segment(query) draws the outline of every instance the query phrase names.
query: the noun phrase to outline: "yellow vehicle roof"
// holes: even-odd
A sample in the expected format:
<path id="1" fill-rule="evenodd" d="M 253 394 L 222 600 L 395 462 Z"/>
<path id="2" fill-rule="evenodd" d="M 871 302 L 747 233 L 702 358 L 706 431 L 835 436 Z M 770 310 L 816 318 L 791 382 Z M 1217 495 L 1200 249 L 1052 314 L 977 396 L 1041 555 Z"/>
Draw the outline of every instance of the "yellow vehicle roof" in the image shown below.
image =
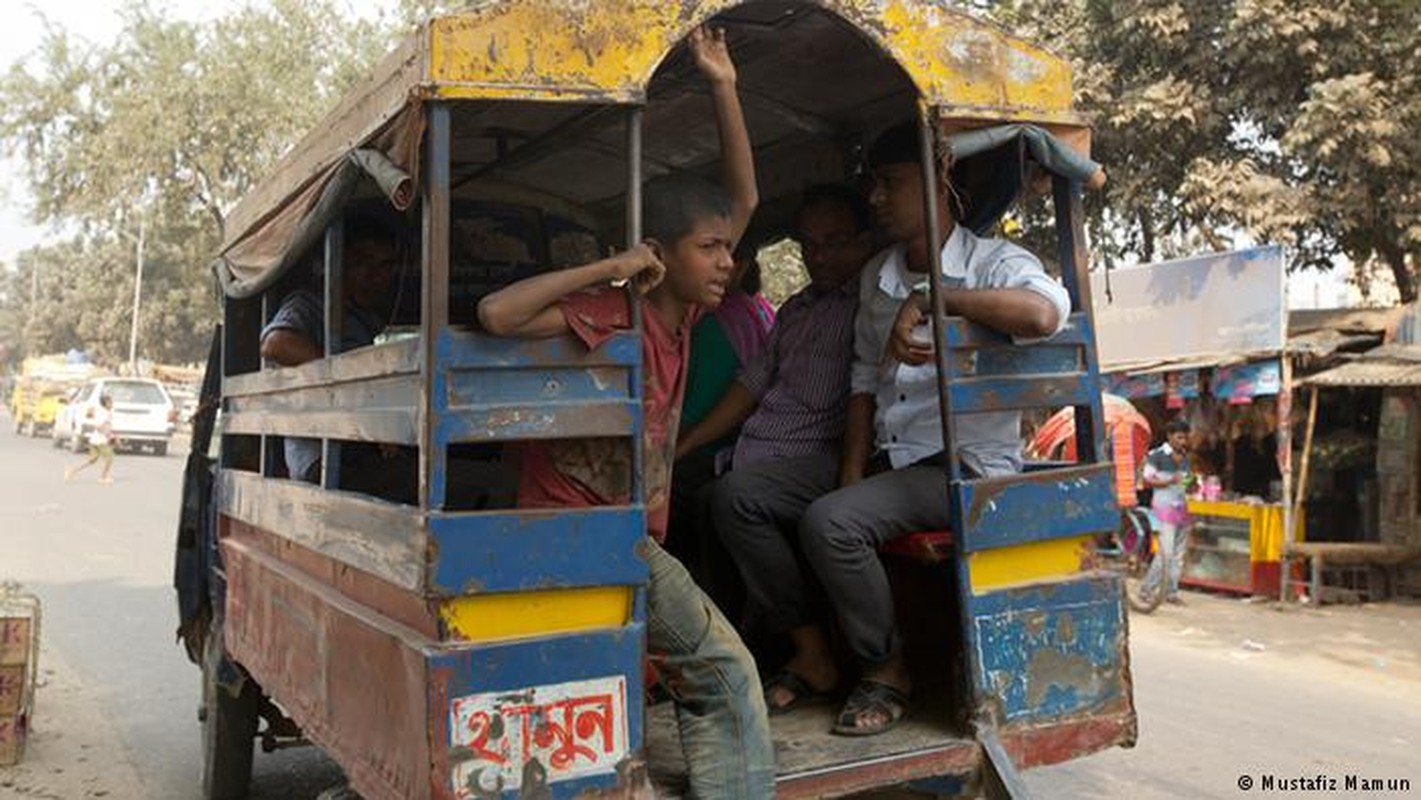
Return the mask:
<path id="1" fill-rule="evenodd" d="M 624 0 L 513 0 L 434 20 L 416 35 L 427 49 L 427 78 L 430 95 L 445 97 L 576 99 L 644 100 L 652 74 L 677 44 L 696 27 L 725 11 L 735 15 L 731 20 L 788 29 L 795 14 L 812 9 L 828 11 L 866 36 L 903 68 L 928 103 L 954 115 L 982 116 L 997 120 L 1076 121 L 1071 109 L 1071 70 L 1065 61 L 970 15 L 938 3 L 901 0 L 833 0 L 747 3 L 724 0 L 693 2 L 628 2 Z"/>
<path id="2" fill-rule="evenodd" d="M 921 100 L 951 123 L 969 126 L 1005 122 L 1025 122 L 1084 133 L 1084 122 L 1073 109 L 1069 63 L 970 14 L 927 0 L 759 0 L 747 3 L 721 0 L 505 0 L 425 22 L 329 114 L 228 217 L 222 252 L 235 279 L 252 284 L 287 255 L 300 223 L 347 156 L 357 148 L 371 145 L 417 182 L 423 103 L 431 100 L 538 101 L 558 107 L 652 102 L 667 108 L 693 93 L 694 73 L 676 49 L 694 27 L 710 22 L 728 29 L 756 145 L 787 138 L 773 128 L 776 123 L 830 137 L 846 127 L 861 130 Z M 555 117 L 545 114 L 536 121 L 496 120 L 516 137 L 542 135 Z M 619 146 L 613 119 L 581 140 L 590 143 L 601 132 L 603 154 Z M 576 204 L 603 199 L 610 179 L 591 176 L 588 195 L 566 198 Z M 597 166 L 596 153 L 580 153 L 575 161 L 581 178 Z M 662 161 L 673 169 L 691 166 L 691 157 L 672 154 Z M 850 49 L 862 69 L 835 73 Z M 552 126 L 585 121 L 567 110 Z M 874 93 L 887 83 L 898 87 L 895 97 Z M 657 120 L 648 115 L 648 138 L 657 133 Z M 714 136 L 696 157 L 714 153 Z M 456 150 L 455 158 L 478 158 Z M 680 122 L 683 108 L 670 116 Z"/>

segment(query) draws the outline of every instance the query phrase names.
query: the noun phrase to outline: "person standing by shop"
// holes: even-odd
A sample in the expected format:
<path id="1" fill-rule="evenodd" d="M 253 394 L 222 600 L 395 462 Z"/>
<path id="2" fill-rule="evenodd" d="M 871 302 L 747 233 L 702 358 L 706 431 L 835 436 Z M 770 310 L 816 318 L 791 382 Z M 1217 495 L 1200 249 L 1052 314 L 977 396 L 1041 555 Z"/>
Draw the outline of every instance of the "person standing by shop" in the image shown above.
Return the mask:
<path id="1" fill-rule="evenodd" d="M 1189 451 L 1190 426 L 1184 420 L 1173 420 L 1165 426 L 1166 441 L 1147 455 L 1143 475 L 1146 485 L 1153 489 L 1151 509 L 1156 521 L 1159 551 L 1146 576 L 1143 588 L 1145 592 L 1165 591 L 1165 602 L 1182 604 L 1178 594 L 1185 550 L 1192 521 L 1188 510 L 1186 493 L 1192 478 L 1192 466 Z"/>
<path id="2" fill-rule="evenodd" d="M 88 459 L 80 464 L 65 469 L 65 480 L 70 481 L 79 472 L 102 459 L 103 465 L 99 479 L 100 484 L 111 484 L 113 480 L 110 474 L 114 459 L 114 453 L 112 444 L 113 402 L 109 395 L 101 395 L 98 415 L 92 430 L 87 434 L 89 453 Z"/>

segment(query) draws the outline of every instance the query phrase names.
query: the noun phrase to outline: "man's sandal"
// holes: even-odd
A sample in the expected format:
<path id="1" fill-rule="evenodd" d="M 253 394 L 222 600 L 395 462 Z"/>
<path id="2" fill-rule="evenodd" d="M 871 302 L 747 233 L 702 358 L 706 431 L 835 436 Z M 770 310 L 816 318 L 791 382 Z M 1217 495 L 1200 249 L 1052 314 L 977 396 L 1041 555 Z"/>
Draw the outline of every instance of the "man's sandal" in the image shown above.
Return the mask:
<path id="1" fill-rule="evenodd" d="M 910 698 L 908 694 L 897 688 L 878 681 L 863 679 L 854 689 L 836 719 L 832 733 L 849 736 L 870 736 L 887 732 L 896 726 L 906 713 Z M 885 721 L 874 724 L 860 724 L 860 717 L 874 712 Z"/>
<path id="2" fill-rule="evenodd" d="M 824 701 L 827 697 L 826 693 L 816 690 L 801 677 L 787 670 L 781 670 L 764 682 L 763 687 L 765 702 L 769 715 L 773 716 L 785 714 L 807 705 Z M 772 695 L 776 689 L 788 692 L 793 698 L 787 703 L 776 704 L 772 702 Z"/>

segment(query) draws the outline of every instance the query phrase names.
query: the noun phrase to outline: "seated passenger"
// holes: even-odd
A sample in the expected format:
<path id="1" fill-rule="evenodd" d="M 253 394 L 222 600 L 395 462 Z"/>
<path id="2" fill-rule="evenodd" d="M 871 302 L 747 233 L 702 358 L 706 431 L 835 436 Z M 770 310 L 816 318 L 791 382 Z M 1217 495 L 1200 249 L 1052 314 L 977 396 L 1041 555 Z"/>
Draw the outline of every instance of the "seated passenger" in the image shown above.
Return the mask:
<path id="1" fill-rule="evenodd" d="M 344 302 L 340 353 L 372 345 L 389 321 L 391 288 L 400 265 L 396 233 L 379 217 L 353 216 L 345 222 L 344 266 L 341 287 Z M 308 290 L 297 290 L 288 295 L 261 334 L 261 357 L 280 366 L 295 366 L 325 357 L 325 325 L 323 296 Z M 399 448 L 349 444 L 342 447 L 342 486 L 404 502 L 414 501 L 418 474 L 381 462 L 410 456 Z M 313 483 L 320 481 L 322 450 L 320 439 L 286 437 L 284 443 L 286 465 L 290 478 Z"/>
<path id="2" fill-rule="evenodd" d="M 842 457 L 822 456 L 819 463 L 768 473 L 760 491 L 739 493 L 717 517 L 717 530 L 739 566 L 751 600 L 781 630 L 788 632 L 795 652 L 783 670 L 766 682 L 766 700 L 772 712 L 789 710 L 812 695 L 837 686 L 840 676 L 823 626 L 833 611 L 862 676 L 833 725 L 834 733 L 871 736 L 894 728 L 907 708 L 913 687 L 900 648 L 889 584 L 876 550 L 887 541 L 911 532 L 944 529 L 949 523 L 936 373 L 931 338 L 918 335 L 928 309 L 924 274 L 935 260 L 944 281 L 943 310 L 1020 338 L 1053 336 L 1071 311 L 1066 290 L 1046 275 L 1035 255 L 1005 241 L 978 237 L 953 221 L 946 180 L 937 188 L 944 248 L 935 259 L 928 252 L 917 124 L 905 124 L 884 132 L 869 151 L 874 180 L 870 201 L 876 220 L 895 243 L 868 263 L 861 276 L 855 329 L 852 385 Z M 1020 470 L 1019 414 L 1012 411 L 959 416 L 953 454 L 972 475 L 989 476 Z"/>
<path id="3" fill-rule="evenodd" d="M 784 302 L 765 350 L 732 381 L 713 408 L 684 432 L 677 446 L 677 490 L 683 486 L 681 476 L 697 449 L 740 431 L 733 450 L 734 472 L 703 490 L 688 513 L 673 516 L 673 537 L 680 535 L 677 523 L 686 518 L 699 520 L 699 542 L 681 549 L 697 553 L 691 569 L 702 586 L 732 619 L 741 620 L 744 590 L 714 531 L 715 514 L 732 506 L 736 494 L 761 494 L 758 476 L 798 470 L 798 464 L 839 452 L 849 385 L 854 316 L 858 303 L 855 277 L 872 252 L 867 203 L 847 186 L 815 186 L 807 190 L 796 219 L 795 233 L 811 283 Z"/>

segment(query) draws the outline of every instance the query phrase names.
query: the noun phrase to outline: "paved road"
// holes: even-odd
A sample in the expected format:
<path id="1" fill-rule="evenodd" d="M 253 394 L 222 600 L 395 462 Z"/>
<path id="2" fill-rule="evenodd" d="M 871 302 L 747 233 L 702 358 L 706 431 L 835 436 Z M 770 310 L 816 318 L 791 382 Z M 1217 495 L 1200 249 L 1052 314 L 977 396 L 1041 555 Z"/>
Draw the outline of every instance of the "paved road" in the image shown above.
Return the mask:
<path id="1" fill-rule="evenodd" d="M 195 796 L 198 756 L 198 673 L 173 641 L 176 613 L 170 583 L 171 551 L 183 457 L 119 456 L 113 486 L 99 486 L 92 472 L 66 485 L 61 472 L 76 456 L 51 449 L 47 441 L 17 438 L 0 416 L 0 576 L 21 579 L 44 600 L 47 667 L 34 745 L 22 771 L 0 772 L 0 798 L 59 798 L 92 797 L 184 800 Z M 1421 623 L 1421 608 L 1279 612 L 1234 601 L 1194 596 L 1187 607 L 1132 620 L 1132 655 L 1141 733 L 1140 746 L 1029 773 L 1026 779 L 1039 798 L 1241 798 L 1239 776 L 1285 779 L 1322 775 L 1410 779 L 1415 794 L 1421 794 Z M 339 779 L 339 772 L 315 751 L 308 749 L 258 757 L 254 796 L 260 800 L 306 800 Z"/>
<path id="2" fill-rule="evenodd" d="M 197 796 L 200 730 L 196 716 L 200 675 L 175 640 L 178 613 L 171 584 L 173 548 L 184 454 L 117 456 L 112 486 L 97 484 L 97 468 L 91 468 L 66 485 L 62 469 L 83 457 L 51 448 L 49 441 L 14 436 L 8 417 L 0 418 L 0 578 L 17 578 L 42 599 L 45 645 L 63 666 L 77 696 L 96 705 L 99 723 L 107 726 L 118 742 L 97 735 L 95 763 L 124 761 L 133 766 L 143 800 L 186 800 Z M 256 800 L 306 800 L 341 779 L 340 771 L 311 748 L 258 757 L 253 796 Z M 49 776 L 31 796 L 74 797 L 60 772 Z M 35 742 L 47 731 L 45 695 L 41 693 Z M 8 792 L 0 777 L 0 799 Z M 105 796 L 124 798 L 119 789 Z"/>

